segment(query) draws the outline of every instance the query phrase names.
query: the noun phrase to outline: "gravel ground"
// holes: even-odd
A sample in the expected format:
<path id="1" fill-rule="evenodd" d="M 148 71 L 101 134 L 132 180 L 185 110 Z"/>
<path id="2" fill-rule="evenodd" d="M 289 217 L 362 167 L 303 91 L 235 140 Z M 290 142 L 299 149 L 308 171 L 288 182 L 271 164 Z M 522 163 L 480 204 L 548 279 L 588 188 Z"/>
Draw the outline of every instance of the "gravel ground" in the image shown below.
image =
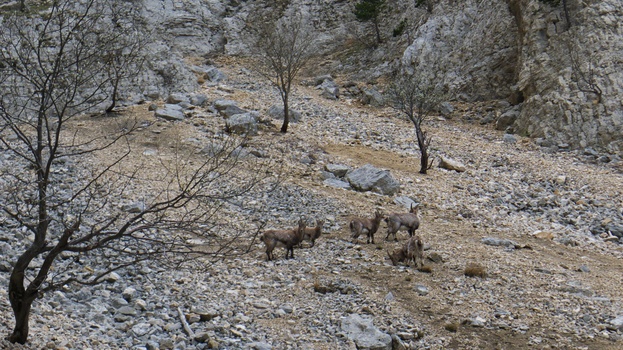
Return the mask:
<path id="1" fill-rule="evenodd" d="M 610 154 L 606 163 L 590 150 L 547 152 L 532 140 L 516 136 L 512 140 L 490 126 L 465 120 L 484 111 L 495 111 L 501 103 L 458 104 L 451 117 L 434 117 L 424 126 L 433 137 L 432 154 L 449 157 L 466 165 L 465 173 L 433 167 L 426 176 L 418 173 L 419 160 L 411 125 L 390 110 L 363 106 L 355 99 L 327 100 L 314 87 L 298 85 L 291 104 L 303 117 L 284 136 L 278 132 L 279 123 L 264 114 L 272 104 L 279 103 L 278 95 L 250 71 L 229 60 L 220 62 L 228 81 L 204 87 L 209 100 L 231 99 L 243 108 L 260 112 L 259 134 L 247 142 L 248 151 L 279 162 L 284 182 L 276 191 L 258 197 L 240 198 L 240 204 L 226 208 L 228 215 L 241 220 L 252 216 L 274 228 L 293 227 L 301 214 L 306 216 L 310 227 L 316 218 L 325 219 L 324 233 L 311 249 L 305 241 L 292 260 L 283 259 L 283 249 L 276 252 L 277 260 L 267 263 L 261 242 L 250 253 L 229 261 L 207 262 L 201 272 L 173 271 L 149 265 L 136 266 L 91 289 L 67 287 L 36 301 L 32 312 L 30 343 L 23 347 L 0 344 L 14 349 L 207 349 L 354 349 L 358 346 L 340 329 L 343 318 L 352 314 L 370 316 L 380 331 L 395 336 L 393 349 L 518 349 L 530 346 L 541 349 L 617 349 L 623 346 L 622 264 L 623 181 L 621 160 Z M 417 233 L 423 238 L 429 274 L 410 267 L 392 266 L 385 253 L 406 241 L 404 230 L 398 234 L 399 242 L 383 242 L 386 227 L 383 222 L 374 244 L 350 241 L 348 226 L 350 216 L 371 216 L 376 208 L 388 213 L 407 211 L 393 202 L 396 197 L 345 190 L 323 185 L 323 170 L 327 164 L 342 164 L 356 168 L 368 163 L 389 171 L 401 184 L 400 194 L 421 203 L 421 225 Z M 136 150 L 143 153 L 156 147 L 160 156 L 167 156 L 166 141 L 173 135 L 190 148 L 202 149 L 226 124 L 211 108 L 194 110 L 185 121 L 173 123 L 157 120 L 144 104 L 127 110 L 121 119 L 133 114 L 149 125 L 134 140 Z M 16 229 L 5 224 L 0 232 L 0 248 L 9 261 L 25 244 L 27 237 L 9 234 Z M 0 290 L 0 324 L 7 334 L 13 325 L 5 287 Z M 470 262 L 481 265 L 485 277 L 467 277 L 464 272 Z M 179 319 L 181 309 L 195 337 L 189 336 Z M 8 271 L 0 272 L 1 285 L 7 287 Z M 86 119 L 79 124 L 85 129 L 97 121 Z"/>

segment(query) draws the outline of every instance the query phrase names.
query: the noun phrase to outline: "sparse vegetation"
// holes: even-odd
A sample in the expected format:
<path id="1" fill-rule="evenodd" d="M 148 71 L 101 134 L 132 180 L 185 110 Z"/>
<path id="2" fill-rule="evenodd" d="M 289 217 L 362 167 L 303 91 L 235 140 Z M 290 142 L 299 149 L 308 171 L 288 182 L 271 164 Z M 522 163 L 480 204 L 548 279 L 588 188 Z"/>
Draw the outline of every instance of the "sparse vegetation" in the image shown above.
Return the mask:
<path id="1" fill-rule="evenodd" d="M 468 277 L 476 277 L 485 278 L 487 274 L 486 272 L 486 268 L 480 264 L 471 262 L 467 264 L 464 271 L 464 275 Z"/>
<path id="2" fill-rule="evenodd" d="M 131 118 L 109 129 L 71 131 L 85 114 L 100 111 L 109 97 L 109 87 L 119 76 L 107 74 L 109 66 L 115 60 L 103 60 L 101 55 L 111 44 L 99 35 L 106 8 L 101 1 L 54 1 L 46 17 L 16 15 L 5 17 L 0 34 L 0 144 L 11 165 L 2 163 L 0 174 L 2 223 L 11 222 L 10 234 L 32 236 L 11 266 L 7 293 L 16 323 L 7 340 L 22 344 L 28 342 L 30 313 L 34 301 L 53 291 L 103 283 L 109 274 L 147 261 L 171 268 L 194 267 L 198 257 L 218 259 L 241 253 L 234 235 L 224 238 L 212 231 L 224 201 L 246 193 L 266 177 L 261 165 L 247 176 L 239 171 L 240 161 L 232 151 L 240 145 L 233 139 L 212 156 L 197 160 L 194 153 L 177 150 L 174 157 L 161 161 L 157 177 L 143 173 L 144 167 L 127 166 L 127 161 L 135 155 L 129 138 L 138 130 L 138 123 Z M 152 191 L 139 197 L 134 193 L 137 183 L 150 182 Z M 190 238 L 211 242 L 205 247 L 187 243 Z M 86 270 L 80 259 L 88 256 L 91 265 Z M 127 209 L 128 192 L 137 203 Z M 258 232 L 250 230 L 236 234 L 252 236 Z M 72 169 L 71 175 L 66 174 L 68 166 Z"/>
<path id="3" fill-rule="evenodd" d="M 391 78 L 387 94 L 390 106 L 408 118 L 413 124 L 416 134 L 417 141 L 421 156 L 419 173 L 426 174 L 431 165 L 428 152 L 432 139 L 423 128 L 423 124 L 427 118 L 437 111 L 441 103 L 445 100 L 445 96 L 436 81 L 432 81 L 403 69 L 395 71 Z"/>
<path id="4" fill-rule="evenodd" d="M 566 29 L 569 30 L 571 26 L 572 25 L 569 11 L 568 2 L 567 0 L 538 0 L 540 1 L 554 7 L 559 6 L 561 3 L 562 5 L 566 22 Z"/>
<path id="5" fill-rule="evenodd" d="M 386 4 L 385 0 L 362 0 L 355 5 L 354 13 L 358 21 L 365 22 L 371 22 L 373 26 L 376 37 L 377 44 L 382 43 L 382 38 L 380 32 L 380 27 L 381 13 L 385 10 Z"/>
<path id="6" fill-rule="evenodd" d="M 273 84 L 279 91 L 284 111 L 284 119 L 281 129 L 282 134 L 287 132 L 290 120 L 290 109 L 289 102 L 294 82 L 301 70 L 312 57 L 314 48 L 314 41 L 313 32 L 300 14 L 291 20 L 283 18 L 276 21 L 263 24 L 258 31 L 255 46 L 260 65 L 259 72 Z"/>

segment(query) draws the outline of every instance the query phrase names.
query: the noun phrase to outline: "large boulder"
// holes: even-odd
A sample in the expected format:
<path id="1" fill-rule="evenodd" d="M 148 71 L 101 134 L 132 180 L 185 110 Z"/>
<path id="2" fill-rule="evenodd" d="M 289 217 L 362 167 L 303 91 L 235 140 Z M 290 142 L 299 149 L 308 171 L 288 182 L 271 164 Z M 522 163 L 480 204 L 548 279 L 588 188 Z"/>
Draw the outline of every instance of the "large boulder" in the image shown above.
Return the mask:
<path id="1" fill-rule="evenodd" d="M 506 130 L 506 128 L 514 124 L 517 119 L 520 115 L 520 114 L 519 110 L 513 109 L 502 114 L 498 119 L 496 123 L 496 129 L 499 130 Z"/>
<path id="2" fill-rule="evenodd" d="M 439 167 L 444 169 L 457 171 L 458 172 L 462 172 L 466 171 L 466 166 L 461 163 L 460 162 L 450 158 L 442 156 L 440 156 L 440 160 Z"/>
<path id="3" fill-rule="evenodd" d="M 398 192 L 400 188 L 400 183 L 392 177 L 388 170 L 379 169 L 370 164 L 366 164 L 360 168 L 354 170 L 346 175 L 346 179 L 355 190 L 362 191 L 371 191 L 386 195 L 392 195 Z"/>
<path id="4" fill-rule="evenodd" d="M 384 99 L 382 95 L 379 91 L 374 88 L 369 88 L 371 89 L 364 89 L 363 92 L 362 99 L 361 99 L 363 104 L 367 104 L 371 105 L 375 107 L 382 107 L 384 104 Z"/>
<path id="5" fill-rule="evenodd" d="M 274 119 L 284 120 L 284 108 L 277 105 L 272 105 L 266 113 Z M 289 109 L 289 121 L 293 123 L 298 123 L 301 119 L 301 113 L 295 110 Z"/>
<path id="6" fill-rule="evenodd" d="M 325 166 L 325 170 L 330 173 L 331 173 L 337 177 L 343 177 L 352 169 L 348 166 L 343 164 L 334 164 L 330 163 L 332 164 L 326 164 Z"/>
<path id="7" fill-rule="evenodd" d="M 384 333 L 374 326 L 372 319 L 355 314 L 352 314 L 342 319 L 341 326 L 341 331 L 350 339 L 354 341 L 358 350 L 392 350 L 392 339 L 390 335 Z"/>
<path id="8" fill-rule="evenodd" d="M 165 104 L 163 108 L 157 109 L 155 112 L 155 116 L 166 120 L 173 121 L 183 120 L 185 117 L 183 112 L 183 108 L 179 105 L 173 104 Z"/>
<path id="9" fill-rule="evenodd" d="M 226 124 L 226 128 L 228 132 L 237 134 L 246 135 L 257 135 L 257 113 L 250 112 L 248 113 L 236 114 L 227 119 Z"/>

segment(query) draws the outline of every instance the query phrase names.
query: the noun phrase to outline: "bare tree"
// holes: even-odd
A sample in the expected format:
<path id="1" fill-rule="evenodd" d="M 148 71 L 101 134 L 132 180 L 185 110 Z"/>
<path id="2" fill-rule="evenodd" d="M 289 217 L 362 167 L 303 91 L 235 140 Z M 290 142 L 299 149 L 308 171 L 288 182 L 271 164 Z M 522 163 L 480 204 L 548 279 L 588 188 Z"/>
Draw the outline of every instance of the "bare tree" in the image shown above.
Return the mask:
<path id="1" fill-rule="evenodd" d="M 15 239 L 23 250 L 15 259 L 9 279 L 8 294 L 16 325 L 7 340 L 24 345 L 29 335 L 29 318 L 33 301 L 62 286 L 99 284 L 110 272 L 124 269 L 144 260 L 176 267 L 191 266 L 198 257 L 221 258 L 243 252 L 253 241 L 255 224 L 244 225 L 248 231 L 238 231 L 223 224 L 223 211 L 266 180 L 268 170 L 260 164 L 249 165 L 249 170 L 235 154 L 238 141 L 222 139 L 204 159 L 198 159 L 195 151 L 181 147 L 169 157 L 142 165 L 133 164 L 137 151 L 132 148 L 128 136 L 139 132 L 138 123 L 128 119 L 121 123 L 119 119 L 96 119 L 84 115 L 102 107 L 107 100 L 112 77 L 106 72 L 110 61 L 101 59 L 103 50 L 109 46 L 99 36 L 105 9 L 101 0 L 66 1 L 58 0 L 51 3 L 44 16 L 9 16 L 2 19 L 0 35 L 0 143 L 4 159 L 0 167 L 0 213 L 14 224 L 14 232 L 28 232 L 33 240 Z M 89 270 L 80 264 L 82 258 L 89 260 Z M 251 236 L 248 240 L 239 240 L 240 235 Z"/>
<path id="2" fill-rule="evenodd" d="M 289 101 L 294 81 L 302 69 L 312 56 L 314 47 L 313 33 L 299 14 L 289 18 L 282 18 L 263 25 L 258 29 L 256 47 L 260 65 L 259 72 L 273 84 L 279 91 L 284 109 L 284 119 L 281 129 L 282 134 L 287 132 L 289 123 Z"/>
<path id="3" fill-rule="evenodd" d="M 595 56 L 597 55 L 593 52 L 588 52 L 588 50 L 575 39 L 570 39 L 564 42 L 567 50 L 571 65 L 573 79 L 579 91 L 586 93 L 594 94 L 596 98 L 595 102 L 598 104 L 602 102 L 603 91 L 600 86 L 598 80 L 600 76 L 600 71 Z"/>
<path id="4" fill-rule="evenodd" d="M 106 109 L 106 113 L 113 112 L 118 103 L 120 89 L 123 82 L 130 79 L 139 74 L 143 67 L 145 60 L 144 52 L 149 41 L 149 34 L 145 32 L 144 27 L 138 27 L 142 22 L 142 18 L 138 11 L 139 9 L 137 5 L 116 1 L 110 1 L 107 9 L 108 15 L 106 18 L 109 22 L 100 34 L 100 36 L 108 46 L 102 53 L 102 58 L 105 62 L 106 72 L 111 85 L 110 98 L 110 103 Z"/>
<path id="5" fill-rule="evenodd" d="M 444 100 L 444 95 L 441 89 L 432 79 L 430 80 L 422 76 L 418 76 L 414 73 L 410 73 L 403 69 L 395 72 L 392 76 L 387 95 L 391 107 L 403 114 L 411 121 L 415 129 L 418 145 L 421 155 L 420 173 L 425 174 L 430 167 L 428 150 L 432 139 L 422 127 L 423 123 L 432 113 L 436 111 Z"/>

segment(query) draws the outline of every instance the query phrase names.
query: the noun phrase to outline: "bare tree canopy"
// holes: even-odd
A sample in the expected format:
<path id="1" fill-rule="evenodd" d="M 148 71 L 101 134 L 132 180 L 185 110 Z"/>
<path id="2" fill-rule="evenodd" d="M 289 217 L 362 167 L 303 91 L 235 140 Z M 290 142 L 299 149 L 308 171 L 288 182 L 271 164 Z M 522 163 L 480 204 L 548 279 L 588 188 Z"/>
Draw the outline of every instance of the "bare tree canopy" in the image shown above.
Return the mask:
<path id="1" fill-rule="evenodd" d="M 260 225 L 251 222 L 228 225 L 222 210 L 263 183 L 270 187 L 269 164 L 239 159 L 239 147 L 246 141 L 224 136 L 211 145 L 210 152 L 198 157 L 195 150 L 178 147 L 168 156 L 143 164 L 136 164 L 137 151 L 131 147 L 130 139 L 145 126 L 131 119 L 95 119 L 86 114 L 103 108 L 118 76 L 109 72 L 117 62 L 107 50 L 117 38 L 109 26 L 114 25 L 105 14 L 111 8 L 101 0 L 54 1 L 43 16 L 16 14 L 2 18 L 0 37 L 0 149 L 4 156 L 0 166 L 0 211 L 13 225 L 15 233 L 25 232 L 32 237 L 14 262 L 9 281 L 8 293 L 16 324 L 8 339 L 15 343 L 26 343 L 29 333 L 28 320 L 33 301 L 45 293 L 66 285 L 77 284 L 90 285 L 100 283 L 107 274 L 145 260 L 176 267 L 191 266 L 198 257 L 220 258 L 241 252 L 251 243 Z M 85 268 L 80 260 L 86 256 L 90 265 Z M 122 43 L 118 50 L 133 50 Z M 241 235 L 250 239 L 238 241 Z"/>
<path id="2" fill-rule="evenodd" d="M 255 45 L 260 64 L 259 72 L 273 84 L 279 91 L 284 106 L 284 121 L 281 128 L 281 133 L 286 133 L 289 125 L 289 100 L 295 79 L 312 56 L 314 48 L 313 32 L 300 15 L 296 15 L 289 19 L 283 18 L 276 21 L 263 24 L 257 31 L 257 41 Z"/>
<path id="3" fill-rule="evenodd" d="M 432 139 L 422 127 L 425 120 L 433 113 L 438 110 L 441 103 L 446 99 L 442 89 L 436 81 L 427 79 L 422 76 L 418 76 L 416 72 L 411 72 L 406 69 L 402 69 L 395 72 L 391 77 L 391 81 L 387 93 L 389 102 L 392 108 L 398 111 L 409 119 L 412 123 L 415 129 L 418 145 L 421 155 L 420 173 L 425 174 L 430 167 L 428 150 Z"/>

